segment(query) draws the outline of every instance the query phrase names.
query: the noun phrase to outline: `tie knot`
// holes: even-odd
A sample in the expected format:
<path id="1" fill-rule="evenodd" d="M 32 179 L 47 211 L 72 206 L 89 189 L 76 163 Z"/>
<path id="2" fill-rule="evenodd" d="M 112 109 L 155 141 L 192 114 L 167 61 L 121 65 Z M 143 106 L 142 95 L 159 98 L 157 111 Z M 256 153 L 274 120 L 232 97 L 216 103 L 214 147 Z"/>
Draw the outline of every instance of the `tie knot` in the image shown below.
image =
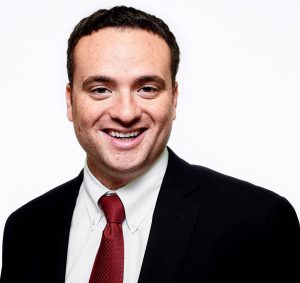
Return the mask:
<path id="1" fill-rule="evenodd" d="M 102 209 L 103 210 L 108 223 L 118 223 L 122 224 L 125 218 L 125 212 L 124 207 L 121 200 L 120 199 L 117 194 L 113 194 L 109 195 L 105 195 L 100 198 L 98 203 L 99 203 Z"/>

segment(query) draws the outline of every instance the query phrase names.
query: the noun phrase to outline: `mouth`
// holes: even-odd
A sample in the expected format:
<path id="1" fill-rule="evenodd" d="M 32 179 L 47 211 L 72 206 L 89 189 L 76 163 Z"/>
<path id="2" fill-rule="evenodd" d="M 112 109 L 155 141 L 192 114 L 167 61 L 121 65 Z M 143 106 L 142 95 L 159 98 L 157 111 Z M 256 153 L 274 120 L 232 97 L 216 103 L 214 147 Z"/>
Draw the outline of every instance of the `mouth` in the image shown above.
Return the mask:
<path id="1" fill-rule="evenodd" d="M 108 129 L 104 130 L 105 133 L 111 137 L 115 139 L 117 139 L 121 141 L 131 141 L 135 139 L 143 133 L 146 129 L 147 128 L 141 128 L 139 129 L 138 129 L 130 131 L 123 131 L 111 129 Z"/>

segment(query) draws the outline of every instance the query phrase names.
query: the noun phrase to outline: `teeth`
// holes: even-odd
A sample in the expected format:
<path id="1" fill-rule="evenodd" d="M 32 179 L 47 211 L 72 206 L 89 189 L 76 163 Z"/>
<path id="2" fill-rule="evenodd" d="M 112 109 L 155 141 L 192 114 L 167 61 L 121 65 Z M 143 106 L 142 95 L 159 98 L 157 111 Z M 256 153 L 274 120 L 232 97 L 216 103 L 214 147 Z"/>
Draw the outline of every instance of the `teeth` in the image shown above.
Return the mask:
<path id="1" fill-rule="evenodd" d="M 139 136 L 137 135 L 141 132 L 138 130 L 137 131 L 129 132 L 130 133 L 125 133 L 113 131 L 109 131 L 108 134 L 113 137 L 122 138 L 129 138 Z"/>

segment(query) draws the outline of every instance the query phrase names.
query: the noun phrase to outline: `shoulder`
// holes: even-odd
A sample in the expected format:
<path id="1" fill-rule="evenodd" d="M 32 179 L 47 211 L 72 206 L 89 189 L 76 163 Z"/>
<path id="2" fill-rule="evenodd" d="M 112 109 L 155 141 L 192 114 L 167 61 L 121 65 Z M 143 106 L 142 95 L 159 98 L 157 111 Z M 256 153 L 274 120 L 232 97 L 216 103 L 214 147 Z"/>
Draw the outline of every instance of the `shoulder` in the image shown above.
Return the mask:
<path id="1" fill-rule="evenodd" d="M 272 216 L 278 214 L 288 214 L 296 218 L 296 214 L 294 209 L 290 203 L 285 198 L 270 190 L 236 178 L 215 171 L 201 166 L 191 165 L 193 171 L 198 177 L 198 186 L 199 192 L 204 191 L 210 201 L 220 210 L 223 210 L 224 215 L 233 214 L 238 214 L 242 216 L 249 215 L 253 217 L 253 221 L 257 216 L 264 216 L 266 221 L 271 221 Z"/>
<path id="2" fill-rule="evenodd" d="M 190 165 L 191 170 L 195 175 L 199 185 L 205 190 L 209 190 L 211 194 L 216 196 L 219 195 L 224 199 L 235 200 L 233 199 L 239 200 L 246 199 L 251 202 L 251 200 L 274 201 L 282 200 L 283 198 L 279 195 L 269 189 L 264 188 L 246 181 L 224 174 L 202 166 L 196 165 Z"/>
<path id="3" fill-rule="evenodd" d="M 33 225 L 39 222 L 41 223 L 45 223 L 45 221 L 50 220 L 54 218 L 59 217 L 61 211 L 71 209 L 75 204 L 77 197 L 82 182 L 83 176 L 82 171 L 77 177 L 69 181 L 54 188 L 42 195 L 32 200 L 21 207 L 12 213 L 7 220 L 6 227 L 14 224 L 18 225 L 22 225 L 22 223 L 28 223 Z"/>
<path id="4" fill-rule="evenodd" d="M 206 211 L 210 211 L 222 219 L 230 219 L 237 222 L 248 217 L 252 221 L 260 221 L 256 217 L 261 217 L 265 221 L 270 221 L 273 215 L 284 214 L 292 216 L 296 222 L 297 217 L 295 211 L 289 202 L 283 197 L 272 191 L 242 180 L 226 175 L 205 167 L 197 165 L 192 165 L 181 159 L 170 150 L 170 162 L 172 163 L 170 167 L 177 168 L 172 170 L 173 178 L 177 178 L 177 183 L 184 178 L 184 182 L 180 185 L 188 191 L 189 201 L 195 205 L 201 205 L 206 207 Z"/>

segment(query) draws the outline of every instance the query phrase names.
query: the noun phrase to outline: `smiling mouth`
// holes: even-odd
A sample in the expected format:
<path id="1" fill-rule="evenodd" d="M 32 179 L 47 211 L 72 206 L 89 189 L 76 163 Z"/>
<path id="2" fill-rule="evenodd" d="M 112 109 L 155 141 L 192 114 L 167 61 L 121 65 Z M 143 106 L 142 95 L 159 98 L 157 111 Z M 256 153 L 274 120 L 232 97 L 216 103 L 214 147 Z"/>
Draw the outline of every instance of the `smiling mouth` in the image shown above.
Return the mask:
<path id="1" fill-rule="evenodd" d="M 137 130 L 131 131 L 121 131 L 113 130 L 109 129 L 105 130 L 106 134 L 108 134 L 110 137 L 118 139 L 124 141 L 128 141 L 132 140 L 136 138 L 147 129 L 144 128 L 142 128 Z"/>

